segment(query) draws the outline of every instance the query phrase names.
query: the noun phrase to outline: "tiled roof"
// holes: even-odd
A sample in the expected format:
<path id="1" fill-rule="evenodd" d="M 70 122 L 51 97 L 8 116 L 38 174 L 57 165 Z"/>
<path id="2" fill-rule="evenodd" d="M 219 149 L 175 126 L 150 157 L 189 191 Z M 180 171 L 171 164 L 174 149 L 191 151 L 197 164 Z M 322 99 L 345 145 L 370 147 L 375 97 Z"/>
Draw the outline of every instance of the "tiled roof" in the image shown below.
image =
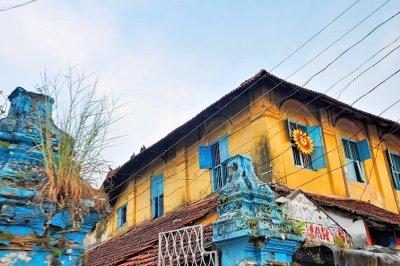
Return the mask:
<path id="1" fill-rule="evenodd" d="M 311 196 L 313 200 L 320 204 L 321 206 L 330 207 L 337 207 L 354 213 L 369 219 L 385 222 L 391 224 L 400 224 L 400 215 L 384 209 L 367 202 L 359 200 L 354 199 L 342 198 L 331 197 L 320 195 L 308 193 L 307 195 Z"/>
<path id="2" fill-rule="evenodd" d="M 367 220 L 371 220 L 391 224 L 400 224 L 400 215 L 384 209 L 367 202 L 355 199 L 346 198 L 335 196 L 330 196 L 313 193 L 306 191 L 301 191 L 306 195 L 310 197 L 311 199 L 322 207 L 328 208 L 332 208 L 337 209 L 343 212 L 359 216 Z M 271 188 L 277 193 L 282 195 L 286 195 L 294 190 L 285 186 L 276 184 L 277 185 L 271 185 Z"/>
<path id="3" fill-rule="evenodd" d="M 213 211 L 217 205 L 217 195 L 213 194 L 208 197 L 200 201 L 175 212 L 169 213 L 162 217 L 142 224 L 135 227 L 123 235 L 109 240 L 98 246 L 88 251 L 88 266 L 107 265 L 139 265 L 144 266 L 157 265 L 158 247 L 158 239 L 159 233 L 176 229 L 195 224 L 199 219 L 203 218 Z M 204 227 L 204 245 L 206 249 L 212 247 L 212 224 L 209 224 Z"/>

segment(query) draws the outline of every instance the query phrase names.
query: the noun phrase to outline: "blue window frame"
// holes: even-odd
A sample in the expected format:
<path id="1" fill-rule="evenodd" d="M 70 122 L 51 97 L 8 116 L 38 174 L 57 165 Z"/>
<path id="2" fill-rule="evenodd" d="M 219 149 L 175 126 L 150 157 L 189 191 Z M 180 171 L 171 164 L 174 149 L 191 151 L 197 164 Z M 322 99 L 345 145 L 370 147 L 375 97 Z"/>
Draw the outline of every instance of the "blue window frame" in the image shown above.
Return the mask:
<path id="1" fill-rule="evenodd" d="M 388 149 L 388 156 L 392 174 L 393 179 L 394 183 L 396 189 L 400 190 L 400 155 L 393 153 L 391 153 Z"/>
<path id="2" fill-rule="evenodd" d="M 213 191 L 216 191 L 223 187 L 226 183 L 227 173 L 226 160 L 230 157 L 229 155 L 228 138 L 229 137 L 225 136 L 208 146 L 199 146 L 199 163 L 200 169 L 212 169 Z"/>
<path id="3" fill-rule="evenodd" d="M 321 169 L 327 167 L 324 148 L 324 144 L 323 140 L 322 131 L 320 126 L 306 126 L 296 122 L 288 120 L 288 130 L 292 153 L 294 164 L 296 166 L 308 169 L 316 170 Z M 314 151 L 311 155 L 307 155 L 300 153 L 296 146 L 292 137 L 292 133 L 294 129 L 298 129 L 308 134 L 313 141 L 314 145 Z"/>
<path id="4" fill-rule="evenodd" d="M 153 176 L 151 179 L 151 205 L 152 219 L 154 219 L 162 216 L 163 214 L 163 209 L 164 203 L 163 205 L 164 187 L 164 179 L 163 174 L 159 174 L 161 175 Z"/>
<path id="5" fill-rule="evenodd" d="M 117 209 L 117 228 L 123 226 L 127 221 L 127 203 Z"/>
<path id="6" fill-rule="evenodd" d="M 346 163 L 347 177 L 351 180 L 361 182 L 365 182 L 365 176 L 363 167 L 362 162 L 366 160 L 371 158 L 371 153 L 368 140 L 367 139 L 360 141 L 356 141 L 346 138 L 342 137 L 342 141 L 345 157 Z"/>

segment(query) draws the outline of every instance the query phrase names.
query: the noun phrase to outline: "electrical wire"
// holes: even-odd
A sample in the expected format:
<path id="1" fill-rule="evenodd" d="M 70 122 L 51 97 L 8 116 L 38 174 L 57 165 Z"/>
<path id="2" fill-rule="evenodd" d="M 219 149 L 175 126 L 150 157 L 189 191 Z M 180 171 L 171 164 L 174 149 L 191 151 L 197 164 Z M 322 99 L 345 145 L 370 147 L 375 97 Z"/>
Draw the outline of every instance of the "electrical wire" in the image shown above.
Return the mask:
<path id="1" fill-rule="evenodd" d="M 372 176 L 372 172 L 375 167 L 374 167 L 378 157 L 379 153 L 377 152 L 378 153 L 374 156 L 373 163 L 370 170 L 369 175 L 367 179 L 366 186 L 364 188 L 362 193 L 361 194 L 359 199 L 361 200 L 363 196 L 366 191 L 367 185 L 368 185 L 370 180 Z M 400 102 L 400 99 L 394 103 L 390 106 L 388 107 L 389 109 L 393 106 L 399 102 Z M 384 139 L 382 138 L 379 143 L 379 145 L 383 143 Z M 395 130 L 394 129 L 394 124 L 391 129 L 389 131 Z M 400 120 L 400 119 L 396 121 L 399 122 Z M 393 134 L 392 132 L 391 134 Z M 386 112 L 386 109 L 385 110 Z"/>
<path id="2" fill-rule="evenodd" d="M 319 71 L 310 77 L 302 86 L 304 86 L 308 84 L 312 79 L 322 73 L 331 66 L 339 59 L 345 54 L 355 47 L 367 38 L 373 33 L 387 23 L 400 14 L 400 11 L 399 11 L 393 15 L 389 18 L 379 24 L 375 27 L 369 32 L 359 40 L 352 45 L 346 49 L 338 56 L 332 61 Z"/>
<path id="3" fill-rule="evenodd" d="M 354 2 L 337 16 L 326 25 L 319 31 L 310 38 L 305 42 L 293 51 L 286 57 L 271 69 L 270 68 L 270 72 L 271 72 L 277 68 L 295 54 L 310 42 L 316 37 L 320 34 L 332 24 L 349 10 L 360 1 L 358 0 Z"/>
<path id="4" fill-rule="evenodd" d="M 400 45 L 391 50 L 391 51 L 381 58 L 376 62 L 361 72 L 340 90 L 338 91 L 339 93 L 338 97 L 335 99 L 339 99 L 340 97 L 347 88 L 356 80 L 362 75 L 369 71 L 371 69 L 375 66 L 380 63 L 400 47 Z"/>
<path id="5" fill-rule="evenodd" d="M 0 8 L 0 12 L 5 11 L 6 11 L 17 8 L 25 6 L 37 1 L 38 0 L 30 0 L 30 1 L 16 5 L 10 7 L 4 8 Z"/>
<path id="6" fill-rule="evenodd" d="M 345 79 L 350 76 L 362 67 L 376 56 L 381 52 L 395 43 L 400 39 L 400 36 L 397 37 L 397 38 L 387 45 L 380 49 L 367 59 L 364 61 L 349 73 L 344 76 L 332 84 L 325 92 L 326 93 L 328 92 L 339 83 Z M 332 97 L 336 95 L 338 93 L 336 92 Z"/>

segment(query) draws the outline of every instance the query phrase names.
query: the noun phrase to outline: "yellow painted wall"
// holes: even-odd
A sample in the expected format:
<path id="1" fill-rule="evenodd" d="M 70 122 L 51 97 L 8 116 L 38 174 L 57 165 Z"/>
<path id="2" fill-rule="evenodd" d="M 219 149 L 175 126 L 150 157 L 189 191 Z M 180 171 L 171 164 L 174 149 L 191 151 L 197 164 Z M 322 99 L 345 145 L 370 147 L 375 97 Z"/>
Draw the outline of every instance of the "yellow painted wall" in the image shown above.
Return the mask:
<path id="1" fill-rule="evenodd" d="M 163 172 L 164 176 L 164 214 L 176 210 L 201 199 L 212 193 L 212 184 L 211 171 L 207 169 L 199 169 L 198 146 L 207 145 L 228 134 L 229 155 L 244 154 L 252 157 L 254 167 L 259 178 L 267 182 L 273 180 L 280 183 L 284 183 L 291 187 L 318 193 L 360 199 L 398 213 L 400 193 L 393 188 L 393 182 L 386 156 L 387 147 L 400 154 L 400 137 L 391 135 L 375 149 L 371 149 L 373 158 L 365 161 L 363 165 L 367 183 L 350 181 L 346 176 L 344 155 L 340 138 L 353 136 L 356 132 L 364 127 L 353 139 L 358 140 L 368 138 L 371 147 L 378 145 L 382 137 L 376 125 L 365 125 L 360 121 L 337 117 L 328 110 L 321 110 L 311 104 L 305 105 L 305 103 L 295 99 L 285 99 L 285 95 L 275 92 L 265 95 L 268 87 L 259 87 L 238 98 L 234 103 L 179 143 L 163 159 L 159 159 L 132 180 L 114 204 L 110 225 L 109 235 L 114 236 L 122 233 L 137 224 L 147 221 L 151 218 L 150 189 L 150 178 Z M 287 125 L 287 119 L 307 125 L 320 125 L 322 129 L 328 167 L 317 171 L 294 166 Z M 128 223 L 121 228 L 116 228 L 116 210 L 128 201 Z M 211 222 L 217 218 L 214 214 L 203 221 Z"/>

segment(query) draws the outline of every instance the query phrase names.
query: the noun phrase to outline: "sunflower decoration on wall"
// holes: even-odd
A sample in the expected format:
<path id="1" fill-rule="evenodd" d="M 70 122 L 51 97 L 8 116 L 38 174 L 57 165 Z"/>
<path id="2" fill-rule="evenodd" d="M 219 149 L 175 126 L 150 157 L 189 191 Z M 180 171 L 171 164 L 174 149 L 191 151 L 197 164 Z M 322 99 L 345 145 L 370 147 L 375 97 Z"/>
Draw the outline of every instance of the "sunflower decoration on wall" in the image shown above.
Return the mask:
<path id="1" fill-rule="evenodd" d="M 314 143 L 310 136 L 305 132 L 299 129 L 293 129 L 292 134 L 292 138 L 299 151 L 303 154 L 307 155 L 311 155 L 314 151 Z"/>

